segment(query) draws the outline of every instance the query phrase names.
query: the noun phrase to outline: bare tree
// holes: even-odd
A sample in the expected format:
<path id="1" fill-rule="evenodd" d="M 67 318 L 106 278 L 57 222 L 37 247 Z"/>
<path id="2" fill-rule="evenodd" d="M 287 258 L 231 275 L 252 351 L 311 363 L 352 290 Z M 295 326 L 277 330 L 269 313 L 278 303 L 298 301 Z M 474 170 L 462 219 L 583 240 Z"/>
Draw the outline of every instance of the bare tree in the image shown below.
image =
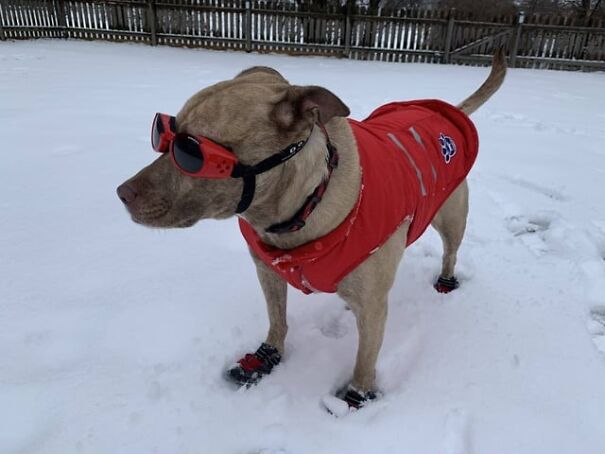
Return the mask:
<path id="1" fill-rule="evenodd" d="M 380 0 L 380 7 L 384 8 L 393 9 L 411 8 L 420 7 L 429 7 L 434 6 L 437 2 L 430 0 Z"/>
<path id="2" fill-rule="evenodd" d="M 515 14 L 517 11 L 517 7 L 514 0 L 440 0 L 437 6 L 444 8 L 455 8 L 458 10 L 478 18 L 493 17 Z"/>
<path id="3" fill-rule="evenodd" d="M 600 0 L 521 0 L 519 3 L 520 8 L 529 14 L 540 13 L 557 13 L 573 15 L 588 22 L 592 18 L 605 17 L 605 4 Z"/>

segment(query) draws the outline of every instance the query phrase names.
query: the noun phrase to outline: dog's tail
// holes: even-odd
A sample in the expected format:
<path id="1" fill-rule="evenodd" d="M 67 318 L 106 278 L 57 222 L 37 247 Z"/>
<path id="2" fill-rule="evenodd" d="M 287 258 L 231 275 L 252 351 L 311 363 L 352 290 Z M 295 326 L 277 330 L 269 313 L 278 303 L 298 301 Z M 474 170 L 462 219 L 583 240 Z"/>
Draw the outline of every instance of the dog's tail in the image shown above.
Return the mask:
<path id="1" fill-rule="evenodd" d="M 491 71 L 487 79 L 480 87 L 480 88 L 457 106 L 460 109 L 468 115 L 470 115 L 480 107 L 499 89 L 503 82 L 506 74 L 506 56 L 504 47 L 500 47 L 493 56 Z"/>

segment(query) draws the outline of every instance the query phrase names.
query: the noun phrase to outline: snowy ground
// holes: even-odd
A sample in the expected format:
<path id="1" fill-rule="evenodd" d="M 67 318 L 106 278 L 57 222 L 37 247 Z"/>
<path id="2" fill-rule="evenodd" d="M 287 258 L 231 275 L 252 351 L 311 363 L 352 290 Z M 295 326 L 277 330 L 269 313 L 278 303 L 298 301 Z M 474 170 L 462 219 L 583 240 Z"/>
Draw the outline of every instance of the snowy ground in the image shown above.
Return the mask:
<path id="1" fill-rule="evenodd" d="M 355 355 L 356 333 L 353 317 L 333 295 L 310 296 L 291 291 L 286 361 L 256 389 L 235 391 L 221 379 L 222 370 L 242 353 L 259 345 L 267 326 L 263 297 L 235 221 L 206 222 L 188 230 L 157 232 L 133 225 L 114 192 L 117 185 L 155 157 L 147 140 L 150 123 L 155 111 L 176 112 L 191 93 L 254 64 L 273 65 L 294 83 L 323 85 L 338 93 L 358 119 L 385 101 L 434 97 L 456 103 L 474 90 L 487 75 L 487 68 L 345 61 L 334 59 L 266 56 L 100 43 L 40 41 L 0 44 L 0 210 L 0 453 L 168 453 L 290 454 L 301 453 L 522 454 L 602 454 L 605 444 L 605 150 L 605 74 L 511 70 L 502 90 L 474 116 L 483 146 L 471 179 L 471 215 L 458 266 L 463 287 L 448 296 L 438 295 L 430 286 L 440 267 L 440 240 L 432 230 L 407 251 L 391 296 L 389 322 L 377 372 L 385 399 L 338 420 L 322 411 L 319 400 L 349 379 Z"/>

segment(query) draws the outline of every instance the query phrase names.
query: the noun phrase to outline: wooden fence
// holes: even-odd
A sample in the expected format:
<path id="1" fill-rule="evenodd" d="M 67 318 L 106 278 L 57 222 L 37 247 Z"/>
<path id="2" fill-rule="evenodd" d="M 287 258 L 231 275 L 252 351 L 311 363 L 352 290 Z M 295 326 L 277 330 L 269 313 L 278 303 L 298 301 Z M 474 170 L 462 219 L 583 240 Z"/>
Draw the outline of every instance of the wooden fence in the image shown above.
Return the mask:
<path id="1" fill-rule="evenodd" d="M 487 65 L 495 49 L 502 44 L 508 47 L 511 66 L 533 68 L 605 70 L 605 25 L 603 21 L 580 27 L 572 18 L 563 16 L 499 17 L 489 21 L 477 21 L 459 14 L 454 10 L 422 9 L 380 10 L 372 11 L 349 2 L 348 6 L 330 6 L 323 2 L 286 3 L 257 0 L 91 0 L 0 0 L 0 39 L 65 38 L 140 42 L 150 44 L 297 54 L 317 54 L 350 58 L 402 62 L 452 63 L 476 65 Z"/>

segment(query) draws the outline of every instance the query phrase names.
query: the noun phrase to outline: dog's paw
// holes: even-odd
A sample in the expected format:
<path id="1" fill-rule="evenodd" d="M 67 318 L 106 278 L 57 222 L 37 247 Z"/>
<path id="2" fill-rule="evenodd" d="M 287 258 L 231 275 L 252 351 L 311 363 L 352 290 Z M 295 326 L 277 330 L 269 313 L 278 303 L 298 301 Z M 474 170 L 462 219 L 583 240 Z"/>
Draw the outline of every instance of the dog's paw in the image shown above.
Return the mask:
<path id="1" fill-rule="evenodd" d="M 340 401 L 345 403 L 350 410 L 357 410 L 365 406 L 372 401 L 376 400 L 380 395 L 380 393 L 374 390 L 362 391 L 350 384 L 336 392 L 336 396 Z"/>
<path id="2" fill-rule="evenodd" d="M 261 380 L 263 376 L 268 375 L 281 360 L 281 356 L 277 349 L 263 342 L 254 354 L 247 354 L 225 372 L 225 376 L 227 380 L 241 386 L 249 387 L 256 384 Z"/>
<path id="3" fill-rule="evenodd" d="M 340 392 L 337 396 L 341 399 L 351 408 L 355 409 L 359 409 L 365 406 L 371 401 L 377 399 L 378 395 L 375 391 L 366 391 L 364 392 L 356 389 L 351 385 Z"/>
<path id="4" fill-rule="evenodd" d="M 336 417 L 342 417 L 348 414 L 348 413 L 356 411 L 364 407 L 381 396 L 380 392 L 374 391 L 360 391 L 350 384 L 336 392 L 335 396 L 330 395 L 322 397 L 322 404 L 325 410 L 330 414 Z"/>
<path id="5" fill-rule="evenodd" d="M 446 278 L 440 277 L 434 285 L 434 288 L 440 293 L 448 293 L 458 288 L 459 286 L 459 282 L 456 277 Z"/>

